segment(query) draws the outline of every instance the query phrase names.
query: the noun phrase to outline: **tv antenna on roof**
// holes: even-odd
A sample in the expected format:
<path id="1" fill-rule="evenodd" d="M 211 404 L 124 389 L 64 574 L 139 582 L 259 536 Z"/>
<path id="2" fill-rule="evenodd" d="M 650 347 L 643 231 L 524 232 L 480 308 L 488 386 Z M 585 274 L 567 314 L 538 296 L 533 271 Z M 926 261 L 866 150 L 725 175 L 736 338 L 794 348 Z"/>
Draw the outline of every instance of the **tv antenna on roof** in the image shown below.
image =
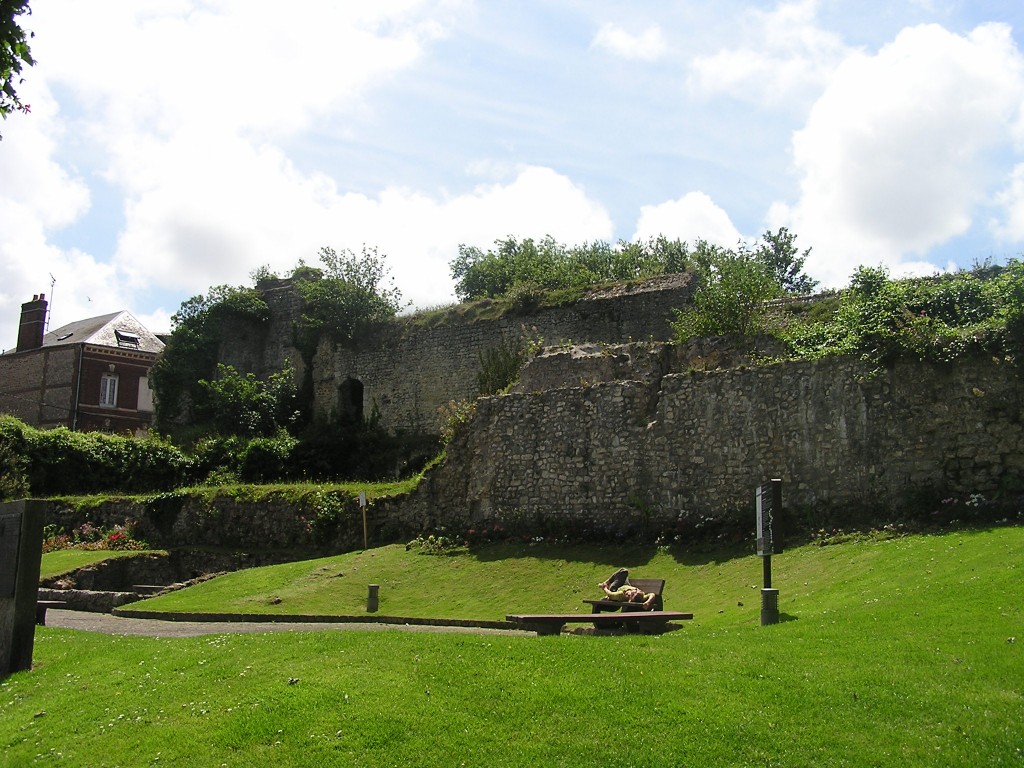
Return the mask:
<path id="1" fill-rule="evenodd" d="M 51 279 L 50 300 L 46 314 L 44 332 L 49 331 L 50 319 L 52 312 L 53 296 L 56 279 L 52 273 L 48 273 Z"/>

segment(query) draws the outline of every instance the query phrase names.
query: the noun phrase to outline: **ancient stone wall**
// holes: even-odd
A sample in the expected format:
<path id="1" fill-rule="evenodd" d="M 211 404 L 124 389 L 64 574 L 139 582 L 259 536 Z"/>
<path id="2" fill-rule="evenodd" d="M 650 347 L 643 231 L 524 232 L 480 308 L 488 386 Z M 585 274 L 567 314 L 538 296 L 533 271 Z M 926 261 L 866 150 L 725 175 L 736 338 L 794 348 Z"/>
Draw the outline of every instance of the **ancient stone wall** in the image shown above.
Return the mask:
<path id="1" fill-rule="evenodd" d="M 749 366 L 745 363 L 770 349 L 758 343 L 743 350 L 711 342 L 684 348 L 650 342 L 612 347 L 593 345 L 545 353 L 528 364 L 517 392 L 478 400 L 474 414 L 447 447 L 445 462 L 429 472 L 410 496 L 372 501 L 368 511 L 370 542 L 379 544 L 445 528 L 459 532 L 495 524 L 528 532 L 558 531 L 581 536 L 687 531 L 730 519 L 753 521 L 753 489 L 773 476 L 783 479 L 785 507 L 805 523 L 827 518 L 842 524 L 869 514 L 883 519 L 896 510 L 921 512 L 944 495 L 993 499 L 1024 482 L 1024 432 L 1021 428 L 1024 389 L 1017 368 L 986 357 L 949 366 L 905 361 L 890 369 L 874 370 L 854 358 Z M 220 547 L 251 552 L 291 552 L 297 557 L 361 547 L 361 516 L 354 500 L 320 491 L 302 499 L 157 497 L 147 502 L 114 502 L 84 511 L 94 524 L 110 525 L 134 518 L 140 536 L 156 547 Z M 82 513 L 51 501 L 48 521 L 70 530 L 83 522 Z M 715 361 L 738 363 L 738 367 L 712 369 Z"/>
<path id="2" fill-rule="evenodd" d="M 238 317 L 226 320 L 222 330 L 222 343 L 217 357 L 220 362 L 244 373 L 253 373 L 262 379 L 281 370 L 286 362 L 290 363 L 296 374 L 297 381 L 301 381 L 304 374 L 304 365 L 301 355 L 295 346 L 294 325 L 301 315 L 301 300 L 290 279 L 268 281 L 261 288 L 261 293 L 269 308 L 270 319 L 264 323 L 257 323 L 247 318 Z"/>
<path id="3" fill-rule="evenodd" d="M 281 561 L 361 548 L 363 539 L 362 516 L 356 500 L 343 493 L 316 490 L 300 495 L 261 495 L 257 498 L 247 498 L 231 493 L 218 496 L 171 494 L 143 500 L 129 499 L 111 499 L 97 505 L 79 506 L 58 500 L 47 501 L 45 524 L 70 533 L 86 523 L 103 529 L 131 522 L 134 536 L 154 548 L 212 551 L 203 558 L 206 562 L 216 561 L 218 550 L 248 553 L 248 559 L 236 560 L 235 567 Z M 380 542 L 396 524 L 395 501 L 386 498 L 372 501 L 369 506 L 369 532 L 374 541 Z M 224 570 L 232 567 L 225 561 Z M 186 560 L 181 567 L 190 568 Z"/>
<path id="4" fill-rule="evenodd" d="M 1010 477 L 1024 478 L 1024 433 L 1021 429 L 1022 384 L 1015 368 L 986 359 L 950 366 L 908 362 L 875 373 L 856 360 L 834 359 L 712 371 L 681 369 L 686 360 L 664 352 L 665 374 L 480 399 L 473 419 L 448 447 L 446 463 L 429 475 L 405 513 L 432 526 L 532 521 L 540 527 L 615 531 L 642 526 L 667 530 L 753 508 L 753 488 L 772 476 L 784 479 L 787 508 L 835 512 L 841 517 L 872 509 L 881 513 L 904 502 L 937 493 L 994 495 Z M 655 350 L 645 349 L 637 357 L 640 370 L 652 370 L 647 363 Z M 631 354 L 619 349 L 608 356 Z"/>
<path id="5" fill-rule="evenodd" d="M 464 321 L 453 311 L 438 324 L 428 327 L 411 318 L 401 318 L 370 337 L 359 340 L 355 348 L 323 341 L 314 360 L 314 386 L 315 414 L 326 418 L 353 410 L 352 397 L 358 397 L 365 416 L 376 410 L 382 426 L 395 431 L 437 434 L 445 420 L 438 410 L 451 401 L 476 399 L 481 355 L 506 343 L 519 344 L 525 336 L 549 344 L 586 341 L 616 344 L 631 341 L 670 339 L 674 310 L 688 304 L 691 288 L 689 275 L 674 275 L 591 295 L 574 305 L 488 320 Z"/>

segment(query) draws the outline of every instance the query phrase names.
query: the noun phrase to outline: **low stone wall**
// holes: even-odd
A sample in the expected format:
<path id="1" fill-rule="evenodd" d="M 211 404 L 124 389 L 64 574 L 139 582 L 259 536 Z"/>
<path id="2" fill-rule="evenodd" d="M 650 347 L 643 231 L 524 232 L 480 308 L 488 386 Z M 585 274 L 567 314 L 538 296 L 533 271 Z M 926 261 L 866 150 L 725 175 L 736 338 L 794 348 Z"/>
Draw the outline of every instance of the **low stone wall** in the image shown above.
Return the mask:
<path id="1" fill-rule="evenodd" d="M 315 491 L 296 497 L 276 495 L 248 498 L 239 495 L 203 496 L 172 494 L 144 502 L 129 500 L 111 500 L 99 505 L 83 508 L 56 501 L 48 502 L 46 523 L 70 532 L 87 522 L 105 529 L 132 520 L 136 536 L 153 548 L 174 550 L 183 579 L 211 570 L 228 570 L 362 548 L 363 539 L 362 515 L 356 501 L 343 494 Z M 368 532 L 374 542 L 394 535 L 396 500 L 376 499 L 368 505 Z M 188 550 L 195 551 L 194 559 L 204 565 L 192 564 L 188 559 Z"/>
<path id="2" fill-rule="evenodd" d="M 95 591 L 76 589 L 65 590 L 46 588 L 40 588 L 38 594 L 38 600 L 64 601 L 66 609 L 98 613 L 109 613 L 116 607 L 140 600 L 140 596 L 133 592 Z"/>

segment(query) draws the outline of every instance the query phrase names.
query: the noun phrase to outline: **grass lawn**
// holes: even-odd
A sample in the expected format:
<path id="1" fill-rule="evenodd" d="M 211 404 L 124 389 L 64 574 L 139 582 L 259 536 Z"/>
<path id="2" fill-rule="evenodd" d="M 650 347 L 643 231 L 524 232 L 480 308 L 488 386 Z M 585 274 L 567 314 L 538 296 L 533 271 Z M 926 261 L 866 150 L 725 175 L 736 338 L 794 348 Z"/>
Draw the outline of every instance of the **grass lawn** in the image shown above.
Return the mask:
<path id="1" fill-rule="evenodd" d="M 344 631 L 222 636 L 172 640 L 102 636 L 53 628 L 38 629 L 34 669 L 0 682 L 0 745 L 4 764 L 264 766 L 332 765 L 469 766 L 509 765 L 680 766 L 977 766 L 1024 764 L 1024 527 L 796 548 L 773 559 L 783 621 L 772 627 L 759 626 L 760 561 L 756 557 L 610 549 L 490 548 L 459 556 L 431 557 L 391 548 L 234 575 L 253 590 L 253 605 L 279 595 L 277 608 L 324 605 L 317 592 L 326 589 L 342 614 L 365 606 L 366 583 L 381 583 L 381 612 L 416 616 L 415 611 L 490 619 L 514 610 L 574 610 L 613 565 L 626 564 L 639 576 L 667 577 L 666 608 L 695 611 L 696 619 L 665 635 L 524 637 Z M 214 611 L 238 605 L 246 592 L 225 577 L 177 595 Z"/>
<path id="2" fill-rule="evenodd" d="M 152 554 L 152 551 L 86 550 L 82 549 L 66 549 L 45 553 L 42 558 L 40 578 L 44 579 L 58 576 L 112 558 L 137 556 L 141 554 Z"/>

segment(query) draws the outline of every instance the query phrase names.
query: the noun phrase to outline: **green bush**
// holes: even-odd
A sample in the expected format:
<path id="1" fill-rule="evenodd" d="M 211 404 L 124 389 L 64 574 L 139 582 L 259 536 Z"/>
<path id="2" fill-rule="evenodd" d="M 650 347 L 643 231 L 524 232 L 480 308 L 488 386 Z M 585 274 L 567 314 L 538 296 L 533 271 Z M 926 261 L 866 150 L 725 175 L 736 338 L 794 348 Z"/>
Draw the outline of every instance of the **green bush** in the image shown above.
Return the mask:
<path id="1" fill-rule="evenodd" d="M 988 267 L 927 278 L 892 280 L 884 268 L 861 267 L 853 274 L 850 287 L 839 294 L 837 310 L 829 316 L 790 323 L 780 334 L 796 357 L 813 358 L 839 354 L 855 354 L 872 363 L 885 365 L 904 355 L 936 362 L 951 361 L 964 356 L 984 352 L 1000 356 L 1017 356 L 1024 347 L 1024 265 L 1012 259 L 1005 267 L 992 269 Z"/>
<path id="2" fill-rule="evenodd" d="M 495 249 L 485 251 L 475 246 L 459 245 L 459 256 L 450 262 L 451 276 L 456 281 L 455 294 L 463 300 L 509 296 L 516 307 L 527 310 L 539 305 L 542 292 L 576 288 L 614 281 L 632 280 L 666 274 L 685 272 L 690 267 L 690 253 L 686 243 L 661 237 L 629 243 L 621 241 L 615 246 L 600 241 L 574 246 L 563 245 L 549 236 L 539 241 L 528 238 L 520 241 L 513 237 L 495 241 Z"/>
<path id="3" fill-rule="evenodd" d="M 764 330 L 765 302 L 781 296 L 783 291 L 771 267 L 758 259 L 750 252 L 736 252 L 708 246 L 700 257 L 700 282 L 693 296 L 692 304 L 678 311 L 672 324 L 677 340 L 682 341 L 701 336 L 716 336 L 732 334 L 745 335 L 757 334 Z"/>
<path id="4" fill-rule="evenodd" d="M 203 402 L 205 394 L 200 382 L 215 377 L 218 351 L 223 340 L 223 324 L 230 319 L 242 319 L 258 325 L 266 324 L 270 315 L 269 307 L 257 289 L 222 285 L 211 288 L 205 296 L 196 296 L 183 303 L 179 311 L 172 315 L 173 331 L 165 347 L 150 374 L 156 401 L 156 423 L 161 430 L 168 431 L 180 424 L 189 423 L 194 415 L 190 409 Z"/>
<path id="5" fill-rule="evenodd" d="M 434 436 L 411 434 L 395 435 L 380 427 L 371 419 L 367 421 L 332 425 L 322 424 L 315 425 L 302 434 L 291 455 L 293 476 L 307 480 L 353 480 L 376 481 L 408 476 L 420 471 L 429 459 L 436 455 L 440 446 Z"/>
<path id="6" fill-rule="evenodd" d="M 529 355 L 528 347 L 526 339 L 515 342 L 504 337 L 499 345 L 479 352 L 478 357 L 481 369 L 478 375 L 479 394 L 486 396 L 505 391 L 509 386 L 518 380 L 520 372 Z"/>
<path id="7" fill-rule="evenodd" d="M 8 416 L 0 416 L 0 501 L 22 498 L 29 494 L 28 471 L 28 463 L 25 449 L 24 424 L 18 420 Z"/>
<path id="8" fill-rule="evenodd" d="M 2 417 L 0 421 L 0 477 L 6 486 L 3 491 L 6 498 L 29 493 L 34 496 L 107 492 L 149 492 L 182 485 L 191 479 L 194 468 L 193 459 L 157 435 L 140 439 L 95 432 L 77 433 L 64 428 L 38 430 L 10 417 Z"/>
<path id="9" fill-rule="evenodd" d="M 246 440 L 236 435 L 209 435 L 197 441 L 192 449 L 196 466 L 196 477 L 204 483 L 215 485 L 238 481 L 238 458 L 244 448 Z"/>
<path id="10" fill-rule="evenodd" d="M 202 404 L 196 408 L 196 415 L 202 420 L 212 424 L 219 434 L 226 435 L 237 435 L 245 437 L 268 437 L 292 425 L 298 418 L 294 374 L 291 366 L 286 363 L 284 369 L 269 376 L 264 382 L 251 373 L 242 376 L 231 366 L 218 364 L 216 379 L 199 381 L 205 393 Z"/>
<path id="11" fill-rule="evenodd" d="M 238 476 L 242 481 L 255 483 L 282 480 L 289 476 L 291 468 L 291 455 L 298 441 L 282 430 L 277 436 L 254 438 L 247 443 L 238 457 Z"/>

